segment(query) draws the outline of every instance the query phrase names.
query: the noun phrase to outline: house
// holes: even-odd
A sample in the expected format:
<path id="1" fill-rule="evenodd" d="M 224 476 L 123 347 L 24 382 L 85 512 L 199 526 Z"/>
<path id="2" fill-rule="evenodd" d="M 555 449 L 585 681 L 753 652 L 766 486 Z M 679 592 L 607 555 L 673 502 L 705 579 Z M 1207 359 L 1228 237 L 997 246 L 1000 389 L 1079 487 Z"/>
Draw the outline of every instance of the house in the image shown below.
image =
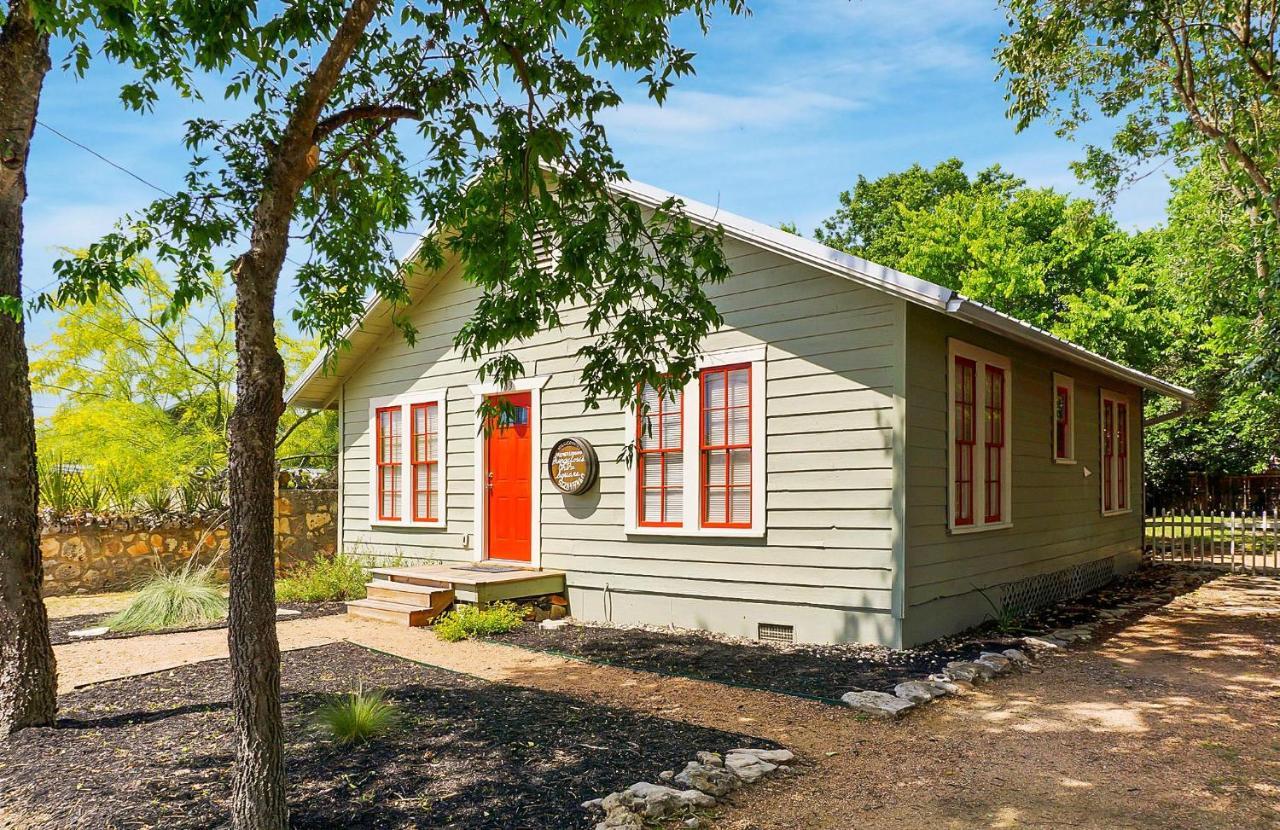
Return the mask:
<path id="1" fill-rule="evenodd" d="M 315 362 L 287 393 L 291 405 L 336 408 L 341 415 L 340 540 L 345 549 L 459 566 L 486 560 L 563 576 L 572 613 L 579 619 L 706 629 L 744 637 L 825 643 L 855 641 L 906 647 L 980 623 L 997 607 L 1030 608 L 1093 589 L 1137 565 L 1142 547 L 1143 393 L 1191 402 L 1193 393 L 1085 350 L 942 287 L 715 208 L 684 200 L 693 219 L 722 225 L 733 277 L 709 289 L 726 324 L 706 339 L 698 378 L 670 400 L 651 399 L 652 426 L 631 468 L 617 459 L 638 432 L 636 415 L 616 407 L 583 411 L 575 352 L 584 332 L 568 311 L 565 326 L 517 347 L 529 375 L 507 390 L 481 384 L 451 344 L 479 295 L 454 264 L 410 278 L 418 343 L 410 347 L 392 326 L 387 305 L 372 301 L 331 372 Z M 475 414 L 485 396 L 506 396 L 510 423 L 485 435 Z M 616 185 L 619 193 L 651 208 L 672 194 L 630 181 Z"/>

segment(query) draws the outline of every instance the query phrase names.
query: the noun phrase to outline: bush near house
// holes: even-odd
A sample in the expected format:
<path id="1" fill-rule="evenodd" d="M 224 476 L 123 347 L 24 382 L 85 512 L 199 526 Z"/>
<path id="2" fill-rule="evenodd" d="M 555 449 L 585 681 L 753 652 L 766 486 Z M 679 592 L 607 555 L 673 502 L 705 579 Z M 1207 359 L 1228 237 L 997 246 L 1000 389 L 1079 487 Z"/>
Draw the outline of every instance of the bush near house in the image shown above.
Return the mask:
<path id="1" fill-rule="evenodd" d="M 507 602 L 496 602 L 483 609 L 473 605 L 458 605 L 435 624 L 434 631 L 438 638 L 447 642 L 456 642 L 464 639 L 489 636 L 508 632 L 519 628 L 523 623 L 523 614 L 515 604 Z"/>
<path id="2" fill-rule="evenodd" d="M 332 556 L 317 558 L 294 569 L 286 576 L 276 581 L 276 597 L 278 602 L 307 602 L 344 601 L 364 598 L 366 594 L 365 584 L 368 579 L 368 570 L 360 558 L 344 553 L 338 553 Z"/>
<path id="3" fill-rule="evenodd" d="M 206 625 L 220 621 L 228 615 L 228 600 L 211 567 L 188 564 L 170 571 L 157 571 L 139 586 L 139 592 L 126 608 L 108 618 L 104 623 L 114 631 L 137 632 Z"/>

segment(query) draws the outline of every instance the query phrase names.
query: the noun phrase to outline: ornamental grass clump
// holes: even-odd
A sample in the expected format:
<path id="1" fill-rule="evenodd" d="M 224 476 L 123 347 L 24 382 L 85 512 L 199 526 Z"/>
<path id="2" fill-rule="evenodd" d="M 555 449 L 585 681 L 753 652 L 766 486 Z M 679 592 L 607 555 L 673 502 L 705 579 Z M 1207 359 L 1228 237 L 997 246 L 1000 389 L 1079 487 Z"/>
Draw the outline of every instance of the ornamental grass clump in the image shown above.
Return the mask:
<path id="1" fill-rule="evenodd" d="M 138 594 L 127 607 L 107 619 L 104 624 L 114 631 L 152 631 L 173 628 L 199 626 L 218 622 L 226 618 L 228 613 L 228 600 L 211 567 L 188 564 L 170 571 L 157 571 L 139 586 Z"/>
<path id="2" fill-rule="evenodd" d="M 357 691 L 335 697 L 315 712 L 313 717 L 317 727 L 336 743 L 343 746 L 366 742 L 391 730 L 399 723 L 400 713 L 396 706 L 385 699 L 385 693 L 381 691 L 365 691 L 362 685 Z"/>
<path id="3" fill-rule="evenodd" d="M 360 559 L 345 553 L 339 553 L 330 557 L 321 557 L 299 566 L 276 582 L 276 597 L 278 602 L 314 602 L 355 600 L 366 597 L 367 568 Z"/>
<path id="4" fill-rule="evenodd" d="M 489 636 L 508 632 L 520 627 L 523 623 L 523 615 L 515 604 L 507 602 L 496 602 L 483 609 L 474 605 L 458 605 L 435 624 L 434 631 L 438 638 L 447 642 L 456 642 L 464 639 Z"/>

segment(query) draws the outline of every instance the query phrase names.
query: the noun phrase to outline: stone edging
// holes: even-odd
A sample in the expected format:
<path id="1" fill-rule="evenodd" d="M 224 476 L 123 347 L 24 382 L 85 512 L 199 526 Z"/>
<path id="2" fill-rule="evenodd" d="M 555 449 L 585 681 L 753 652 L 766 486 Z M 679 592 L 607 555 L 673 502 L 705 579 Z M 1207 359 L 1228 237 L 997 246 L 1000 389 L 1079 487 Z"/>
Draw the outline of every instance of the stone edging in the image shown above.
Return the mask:
<path id="1" fill-rule="evenodd" d="M 974 685 L 1014 671 L 1040 671 L 1033 659 L 1044 653 L 1059 650 L 1074 642 L 1091 640 L 1098 626 L 1124 619 L 1136 612 L 1152 609 L 1164 604 L 1158 595 L 1121 604 L 1115 608 L 1101 610 L 1096 620 L 1067 629 L 1059 629 L 1021 638 L 1021 643 L 1031 654 L 1019 649 L 1009 648 L 999 652 L 983 652 L 973 661 L 950 661 L 943 672 L 930 675 L 922 680 L 909 680 L 896 685 L 893 693 L 857 690 L 846 693 L 841 699 L 845 704 L 862 713 L 876 717 L 890 719 L 898 718 L 921 705 L 950 694 L 963 694 L 973 689 Z"/>
<path id="2" fill-rule="evenodd" d="M 722 756 L 718 753 L 703 751 L 696 753 L 696 760 L 688 762 L 680 774 L 668 769 L 658 776 L 664 784 L 638 782 L 621 791 L 585 802 L 581 806 L 590 812 L 604 812 L 604 820 L 596 824 L 595 830 L 641 829 L 658 820 L 683 818 L 682 827 L 693 829 L 707 826 L 695 811 L 713 808 L 719 800 L 744 785 L 753 783 L 779 771 L 789 771 L 794 755 L 790 750 L 738 748 L 730 750 Z M 689 789 L 678 789 L 668 784 L 675 784 Z"/>

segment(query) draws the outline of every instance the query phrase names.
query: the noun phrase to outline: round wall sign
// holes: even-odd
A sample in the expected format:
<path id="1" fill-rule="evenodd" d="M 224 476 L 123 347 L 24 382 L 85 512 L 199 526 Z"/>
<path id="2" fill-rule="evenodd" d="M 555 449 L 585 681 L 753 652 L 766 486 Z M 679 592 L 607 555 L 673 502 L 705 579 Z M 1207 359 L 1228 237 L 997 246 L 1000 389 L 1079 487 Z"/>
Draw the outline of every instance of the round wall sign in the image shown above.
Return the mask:
<path id="1" fill-rule="evenodd" d="M 554 444 L 549 453 L 547 464 L 549 477 L 558 490 L 569 495 L 578 495 L 584 493 L 594 484 L 598 474 L 598 461 L 593 446 L 584 438 L 574 436 L 561 439 Z"/>

